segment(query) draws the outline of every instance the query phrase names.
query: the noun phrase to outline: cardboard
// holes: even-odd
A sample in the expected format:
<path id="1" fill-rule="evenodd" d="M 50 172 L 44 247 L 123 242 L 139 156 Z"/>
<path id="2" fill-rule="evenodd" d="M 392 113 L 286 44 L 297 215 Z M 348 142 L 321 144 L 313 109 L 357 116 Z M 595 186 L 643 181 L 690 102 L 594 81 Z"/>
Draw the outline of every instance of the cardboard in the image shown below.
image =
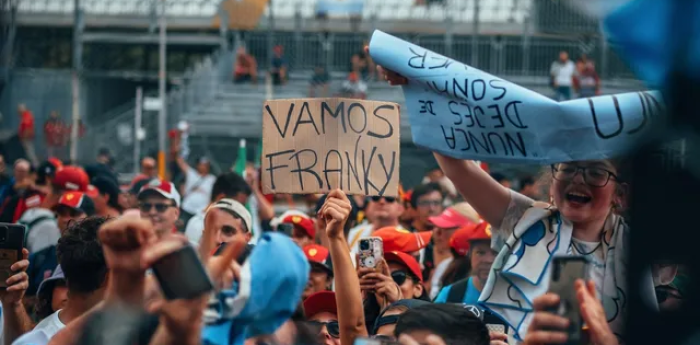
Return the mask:
<path id="1" fill-rule="evenodd" d="M 399 184 L 400 110 L 396 103 L 337 98 L 315 98 L 266 101 L 263 105 L 263 132 L 262 181 L 264 193 L 284 193 L 305 194 L 326 193 L 333 189 L 338 188 L 351 195 L 370 195 L 397 196 Z"/>

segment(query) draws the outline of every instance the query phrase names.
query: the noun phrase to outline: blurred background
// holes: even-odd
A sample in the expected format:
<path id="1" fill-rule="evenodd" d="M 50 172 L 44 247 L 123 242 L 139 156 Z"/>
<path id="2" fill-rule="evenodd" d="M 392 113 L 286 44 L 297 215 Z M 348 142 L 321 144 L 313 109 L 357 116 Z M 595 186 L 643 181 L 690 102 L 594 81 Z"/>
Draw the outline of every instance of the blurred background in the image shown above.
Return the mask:
<path id="1" fill-rule="evenodd" d="M 601 94 L 644 89 L 602 36 L 598 21 L 584 16 L 567 1 L 539 0 L 0 0 L 3 8 L 0 49 L 0 103 L 2 139 L 16 134 L 19 123 L 17 104 L 25 104 L 36 120 L 36 153 L 41 159 L 48 154 L 42 126 L 53 111 L 68 125 L 77 112 L 82 123 L 75 156 L 82 164 L 93 161 L 99 149 L 107 146 L 116 158 L 115 169 L 123 174 L 136 171 L 138 158 L 147 155 L 155 156 L 158 150 L 159 80 L 163 76 L 167 131 L 183 120 L 189 123 L 189 143 L 192 156 L 210 156 L 216 172 L 226 170 L 238 159 L 240 139 L 247 139 L 247 161 L 254 162 L 259 154 L 262 102 L 269 99 L 348 94 L 348 82 L 361 84 L 355 97 L 404 103 L 401 89 L 388 86 L 374 71 L 373 61 L 362 52 L 374 29 L 380 29 L 550 97 L 555 98 L 555 89 L 550 86 L 552 65 L 565 51 L 578 68 L 593 68 Z M 436 166 L 431 154 L 412 145 L 408 120 L 402 124 L 401 179 L 404 185 L 417 185 L 429 170 Z M 490 167 L 513 179 L 535 172 L 539 167 L 494 165 Z M 281 81 L 275 74 L 281 65 L 285 70 Z M 64 159 L 68 158 L 68 144 L 63 149 Z M 165 73 L 159 73 L 162 58 Z M 166 30 L 161 34 L 161 19 Z"/>

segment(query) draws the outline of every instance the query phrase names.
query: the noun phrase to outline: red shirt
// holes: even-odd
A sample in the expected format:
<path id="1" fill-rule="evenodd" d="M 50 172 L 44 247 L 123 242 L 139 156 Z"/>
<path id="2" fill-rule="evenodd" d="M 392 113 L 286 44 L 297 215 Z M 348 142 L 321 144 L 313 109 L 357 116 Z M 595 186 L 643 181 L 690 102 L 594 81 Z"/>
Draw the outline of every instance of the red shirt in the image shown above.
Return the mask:
<path id="1" fill-rule="evenodd" d="M 46 142 L 48 146 L 63 146 L 65 142 L 64 138 L 66 131 L 66 127 L 64 123 L 59 120 L 47 120 L 44 126 L 44 134 Z"/>
<path id="2" fill-rule="evenodd" d="M 18 131 L 19 137 L 23 139 L 34 139 L 34 119 L 32 113 L 29 111 L 24 111 L 21 116 L 21 120 Z"/>

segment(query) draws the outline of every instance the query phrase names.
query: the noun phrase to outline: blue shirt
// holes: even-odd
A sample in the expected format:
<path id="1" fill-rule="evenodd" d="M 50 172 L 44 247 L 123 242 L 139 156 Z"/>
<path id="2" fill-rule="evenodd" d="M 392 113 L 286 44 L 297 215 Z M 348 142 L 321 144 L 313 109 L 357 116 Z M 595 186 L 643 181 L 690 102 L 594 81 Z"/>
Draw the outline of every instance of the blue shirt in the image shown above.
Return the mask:
<path id="1" fill-rule="evenodd" d="M 468 280 L 467 290 L 466 291 L 462 302 L 465 304 L 476 305 L 480 296 L 480 291 L 474 286 L 472 276 Z M 447 303 L 447 299 L 449 295 L 452 285 L 450 285 L 441 289 L 441 290 L 433 303 Z"/>

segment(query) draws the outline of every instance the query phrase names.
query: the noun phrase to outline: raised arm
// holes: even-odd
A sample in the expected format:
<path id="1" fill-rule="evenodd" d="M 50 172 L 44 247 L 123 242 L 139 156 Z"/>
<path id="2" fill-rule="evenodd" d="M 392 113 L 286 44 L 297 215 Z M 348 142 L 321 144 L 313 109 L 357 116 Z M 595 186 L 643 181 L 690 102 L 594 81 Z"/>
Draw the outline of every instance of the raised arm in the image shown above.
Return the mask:
<path id="1" fill-rule="evenodd" d="M 14 274 L 6 282 L 8 287 L 0 291 L 0 301 L 2 301 L 3 325 L 3 334 L 2 332 L 3 345 L 8 345 L 25 333 L 29 332 L 34 326 L 22 302 L 22 299 L 28 287 L 28 278 L 26 271 L 29 265 L 27 248 L 22 250 L 23 258 L 13 264 L 10 268 Z"/>
<path id="2" fill-rule="evenodd" d="M 352 345 L 357 337 L 367 336 L 362 299 L 359 280 L 351 260 L 351 256 L 343 230 L 351 210 L 351 205 L 346 195 L 341 190 L 333 190 L 328 196 L 324 205 L 321 210 L 319 220 L 325 228 L 329 239 L 329 248 L 334 271 L 336 294 L 336 302 L 338 310 L 338 317 L 341 345 Z"/>
<path id="3" fill-rule="evenodd" d="M 452 181 L 458 191 L 465 199 L 479 214 L 483 218 L 497 229 L 499 227 L 507 209 L 511 198 L 509 190 L 496 181 L 486 172 L 473 161 L 468 161 L 445 156 L 434 152 L 435 158 L 447 177 Z"/>

